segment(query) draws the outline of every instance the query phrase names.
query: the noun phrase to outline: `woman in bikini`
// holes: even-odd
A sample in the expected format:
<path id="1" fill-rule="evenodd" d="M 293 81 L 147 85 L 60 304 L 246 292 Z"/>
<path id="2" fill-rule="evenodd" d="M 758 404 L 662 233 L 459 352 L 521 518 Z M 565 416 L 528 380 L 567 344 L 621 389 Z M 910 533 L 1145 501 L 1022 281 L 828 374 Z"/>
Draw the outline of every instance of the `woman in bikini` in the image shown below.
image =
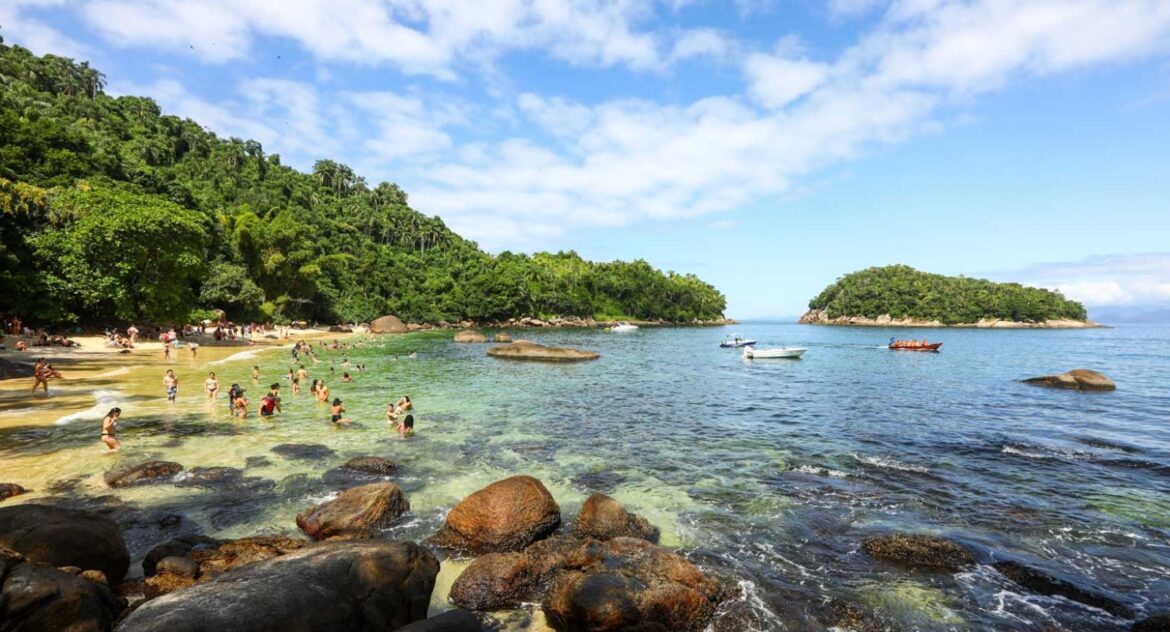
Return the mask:
<path id="1" fill-rule="evenodd" d="M 117 422 L 122 412 L 120 408 L 115 407 L 109 411 L 107 415 L 103 418 L 101 435 L 100 440 L 107 446 L 110 451 L 119 451 L 122 447 L 120 443 L 116 438 Z"/>
<path id="2" fill-rule="evenodd" d="M 213 400 L 217 398 L 218 390 L 219 390 L 218 381 L 214 372 L 209 372 L 207 379 L 205 381 L 205 388 L 209 400 Z"/>
<path id="3" fill-rule="evenodd" d="M 348 424 L 352 421 L 342 416 L 346 409 L 342 405 L 342 401 L 339 397 L 333 400 L 331 408 L 331 422 L 334 424 Z"/>

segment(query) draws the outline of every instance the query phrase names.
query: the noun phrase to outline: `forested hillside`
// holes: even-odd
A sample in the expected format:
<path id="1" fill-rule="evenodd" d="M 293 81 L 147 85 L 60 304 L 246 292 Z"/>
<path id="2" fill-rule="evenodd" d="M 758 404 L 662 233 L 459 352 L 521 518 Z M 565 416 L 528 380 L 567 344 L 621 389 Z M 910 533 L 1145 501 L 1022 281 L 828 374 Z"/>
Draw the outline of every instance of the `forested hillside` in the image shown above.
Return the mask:
<path id="1" fill-rule="evenodd" d="M 1040 322 L 1051 319 L 1087 320 L 1086 310 L 1080 303 L 1065 298 L 1058 292 L 1011 283 L 998 283 L 986 280 L 926 273 L 904 265 L 893 265 L 884 267 L 874 267 L 848 274 L 829 286 L 809 303 L 810 310 L 825 310 L 828 318 L 849 317 L 876 318 L 886 314 L 896 319 L 909 318 L 927 321 L 939 321 L 945 324 L 973 323 L 986 318 L 1022 322 Z"/>
<path id="2" fill-rule="evenodd" d="M 0 313 L 17 313 L 27 322 L 50 323 L 182 320 L 202 316 L 211 308 L 223 308 L 233 319 L 362 321 L 390 312 L 413 322 L 560 315 L 687 321 L 720 318 L 726 304 L 721 292 L 694 276 L 660 272 L 644 261 L 599 263 L 585 261 L 574 253 L 489 255 L 448 229 L 441 220 L 411 210 L 406 193 L 392 182 L 371 186 L 346 165 L 320 159 L 309 174 L 287 167 L 255 141 L 218 137 L 193 121 L 167 115 L 149 98 L 105 95 L 103 75 L 87 64 L 49 55 L 40 57 L 0 41 Z"/>

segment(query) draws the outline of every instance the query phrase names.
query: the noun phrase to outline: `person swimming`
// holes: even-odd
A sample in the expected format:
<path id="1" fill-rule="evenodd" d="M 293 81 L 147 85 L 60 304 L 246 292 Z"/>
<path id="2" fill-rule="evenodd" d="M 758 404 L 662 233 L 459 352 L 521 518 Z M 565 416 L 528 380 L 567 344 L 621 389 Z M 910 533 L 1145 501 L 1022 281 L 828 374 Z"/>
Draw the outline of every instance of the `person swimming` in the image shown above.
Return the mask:
<path id="1" fill-rule="evenodd" d="M 331 422 L 334 424 L 348 424 L 352 422 L 343 416 L 345 409 L 342 404 L 342 400 L 339 398 L 335 398 L 332 403 L 331 410 Z"/>
<path id="2" fill-rule="evenodd" d="M 341 382 L 346 383 L 352 382 L 352 378 L 350 374 L 348 372 L 344 372 L 342 378 L 341 377 Z"/>

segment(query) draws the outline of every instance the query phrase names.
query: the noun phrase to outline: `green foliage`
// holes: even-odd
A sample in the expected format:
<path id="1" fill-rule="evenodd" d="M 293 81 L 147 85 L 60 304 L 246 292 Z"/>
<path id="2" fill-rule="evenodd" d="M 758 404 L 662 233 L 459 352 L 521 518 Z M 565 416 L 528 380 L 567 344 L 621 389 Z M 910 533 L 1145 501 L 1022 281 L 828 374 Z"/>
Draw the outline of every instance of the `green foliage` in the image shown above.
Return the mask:
<path id="1" fill-rule="evenodd" d="M 491 256 L 449 230 L 441 220 L 410 209 L 407 194 L 395 184 L 383 182 L 371 187 L 348 166 L 329 160 L 318 161 L 309 174 L 289 168 L 254 141 L 218 137 L 195 122 L 163 114 L 151 99 L 103 94 L 104 77 L 86 64 L 52 56 L 37 57 L 21 47 L 0 45 L 0 271 L 0 313 L 17 311 L 29 321 L 139 319 L 156 321 L 187 318 L 194 310 L 220 308 L 233 319 L 360 321 L 391 313 L 409 321 L 486 320 L 525 316 L 612 315 L 678 321 L 720 318 L 726 304 L 720 292 L 693 276 L 659 272 L 643 261 L 592 263 L 572 253 Z"/>
<path id="2" fill-rule="evenodd" d="M 874 318 L 887 314 L 894 318 L 911 318 L 930 321 L 937 320 L 947 324 L 970 323 L 986 318 L 1026 322 L 1038 322 L 1050 319 L 1087 320 L 1085 308 L 1079 303 L 1065 298 L 1058 292 L 1025 286 L 1015 283 L 996 283 L 988 280 L 946 276 L 921 272 L 905 265 L 870 268 L 846 275 L 829 286 L 809 303 L 810 310 L 826 310 L 828 317 L 855 316 Z"/>

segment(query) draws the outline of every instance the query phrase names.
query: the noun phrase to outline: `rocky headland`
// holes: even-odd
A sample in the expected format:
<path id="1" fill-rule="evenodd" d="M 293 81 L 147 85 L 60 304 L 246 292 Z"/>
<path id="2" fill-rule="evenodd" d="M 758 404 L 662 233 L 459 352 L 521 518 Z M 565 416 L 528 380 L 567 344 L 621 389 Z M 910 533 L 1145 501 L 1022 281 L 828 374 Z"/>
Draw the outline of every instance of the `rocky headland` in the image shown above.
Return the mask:
<path id="1" fill-rule="evenodd" d="M 1026 322 L 987 318 L 967 323 L 944 323 L 939 320 L 926 320 L 910 318 L 894 318 L 887 314 L 872 318 L 861 316 L 843 316 L 829 317 L 826 310 L 808 310 L 799 319 L 799 324 L 872 327 L 962 328 L 995 329 L 1077 329 L 1108 328 L 1108 326 L 1088 320 L 1083 321 L 1067 319 L 1052 319 L 1035 322 Z"/>

